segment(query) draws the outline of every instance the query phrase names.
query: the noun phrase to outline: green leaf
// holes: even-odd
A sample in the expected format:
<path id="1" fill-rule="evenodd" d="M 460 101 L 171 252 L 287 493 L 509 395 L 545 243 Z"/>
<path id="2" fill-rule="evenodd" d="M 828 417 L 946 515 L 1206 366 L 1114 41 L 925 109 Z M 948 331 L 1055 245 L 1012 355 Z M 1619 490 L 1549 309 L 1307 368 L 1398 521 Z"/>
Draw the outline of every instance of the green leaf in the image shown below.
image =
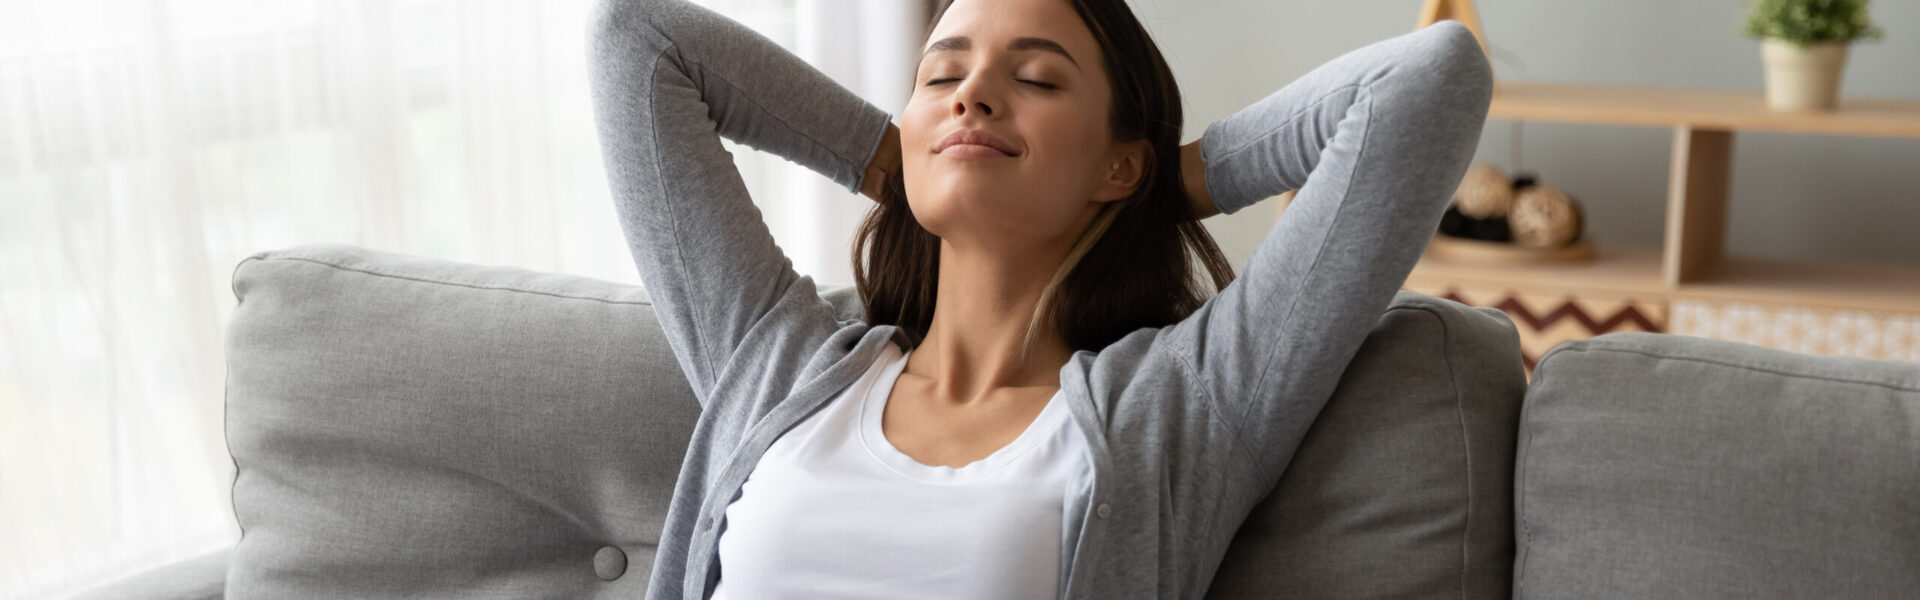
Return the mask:
<path id="1" fill-rule="evenodd" d="M 1803 46 L 1829 42 L 1848 43 L 1863 39 L 1880 39 L 1884 33 L 1873 24 L 1867 13 L 1867 0 L 1758 0 L 1746 22 L 1745 30 L 1748 35 L 1757 38 L 1777 38 Z"/>

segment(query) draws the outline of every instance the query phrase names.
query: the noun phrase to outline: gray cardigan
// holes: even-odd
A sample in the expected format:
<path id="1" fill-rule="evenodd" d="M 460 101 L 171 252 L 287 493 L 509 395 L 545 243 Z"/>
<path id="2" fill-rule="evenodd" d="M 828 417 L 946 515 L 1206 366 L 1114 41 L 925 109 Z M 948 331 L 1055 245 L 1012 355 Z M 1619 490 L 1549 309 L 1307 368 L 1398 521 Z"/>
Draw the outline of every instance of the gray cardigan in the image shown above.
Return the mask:
<path id="1" fill-rule="evenodd" d="M 1068 497 L 1061 598 L 1197 598 L 1203 595 L 1239 524 L 1273 486 L 1368 332 L 1412 267 L 1473 155 L 1491 97 L 1491 71 L 1474 37 L 1458 23 L 1448 22 L 1351 51 L 1207 129 L 1201 142 L 1210 193 L 1227 214 L 1288 189 L 1299 189 L 1295 200 L 1232 285 L 1178 324 L 1136 331 L 1098 352 L 1078 351 L 1059 373 L 1063 393 L 1090 453 L 1092 478 Z M 722 137 L 775 153 L 857 191 L 889 117 L 751 30 L 683 0 L 603 0 L 594 15 L 590 74 L 606 169 L 630 247 L 665 332 L 702 408 L 669 508 L 647 596 L 652 599 L 705 598 L 722 575 L 716 551 L 727 508 L 770 443 L 858 378 L 890 339 L 905 340 L 896 327 L 838 320 L 811 280 L 797 274 L 770 235 L 721 142 Z"/>

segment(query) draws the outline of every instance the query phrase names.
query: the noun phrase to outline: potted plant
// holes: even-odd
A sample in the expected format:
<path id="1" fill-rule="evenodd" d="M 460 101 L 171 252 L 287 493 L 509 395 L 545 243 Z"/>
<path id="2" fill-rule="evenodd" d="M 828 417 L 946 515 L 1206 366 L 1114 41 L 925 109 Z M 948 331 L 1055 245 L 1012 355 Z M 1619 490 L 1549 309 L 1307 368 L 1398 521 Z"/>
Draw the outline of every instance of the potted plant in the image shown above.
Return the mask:
<path id="1" fill-rule="evenodd" d="M 1746 34 L 1761 39 L 1768 104 L 1774 111 L 1831 111 L 1835 106 L 1849 46 L 1854 40 L 1879 38 L 1882 32 L 1871 23 L 1866 10 L 1867 0 L 1758 0 L 1746 24 Z"/>

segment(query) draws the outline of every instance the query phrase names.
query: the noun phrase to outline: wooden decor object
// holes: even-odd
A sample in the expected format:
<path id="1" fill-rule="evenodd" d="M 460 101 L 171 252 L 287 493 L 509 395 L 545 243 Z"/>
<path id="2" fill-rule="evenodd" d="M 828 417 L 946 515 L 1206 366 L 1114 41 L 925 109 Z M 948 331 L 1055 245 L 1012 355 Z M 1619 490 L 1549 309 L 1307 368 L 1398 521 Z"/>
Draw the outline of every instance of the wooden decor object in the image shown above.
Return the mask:
<path id="1" fill-rule="evenodd" d="M 1472 0 L 1426 0 L 1415 30 L 1421 29 L 1443 20 L 1456 20 L 1468 27 L 1479 41 L 1484 52 L 1490 53 L 1490 47 L 1482 27 Z"/>

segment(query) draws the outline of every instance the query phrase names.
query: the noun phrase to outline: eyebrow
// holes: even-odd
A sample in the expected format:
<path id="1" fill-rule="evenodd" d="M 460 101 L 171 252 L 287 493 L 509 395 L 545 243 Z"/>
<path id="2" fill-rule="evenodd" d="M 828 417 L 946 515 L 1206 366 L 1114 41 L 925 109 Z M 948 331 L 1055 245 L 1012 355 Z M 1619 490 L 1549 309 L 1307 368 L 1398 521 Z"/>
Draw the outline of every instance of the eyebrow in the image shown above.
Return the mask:
<path id="1" fill-rule="evenodd" d="M 1020 37 L 1011 41 L 1008 46 L 1009 51 L 1041 51 L 1057 54 L 1065 58 L 1078 70 L 1080 66 L 1071 54 L 1062 46 L 1056 42 L 1044 38 L 1030 37 Z M 949 37 L 933 42 L 923 53 L 923 57 L 940 52 L 971 50 L 972 42 L 969 37 Z"/>

